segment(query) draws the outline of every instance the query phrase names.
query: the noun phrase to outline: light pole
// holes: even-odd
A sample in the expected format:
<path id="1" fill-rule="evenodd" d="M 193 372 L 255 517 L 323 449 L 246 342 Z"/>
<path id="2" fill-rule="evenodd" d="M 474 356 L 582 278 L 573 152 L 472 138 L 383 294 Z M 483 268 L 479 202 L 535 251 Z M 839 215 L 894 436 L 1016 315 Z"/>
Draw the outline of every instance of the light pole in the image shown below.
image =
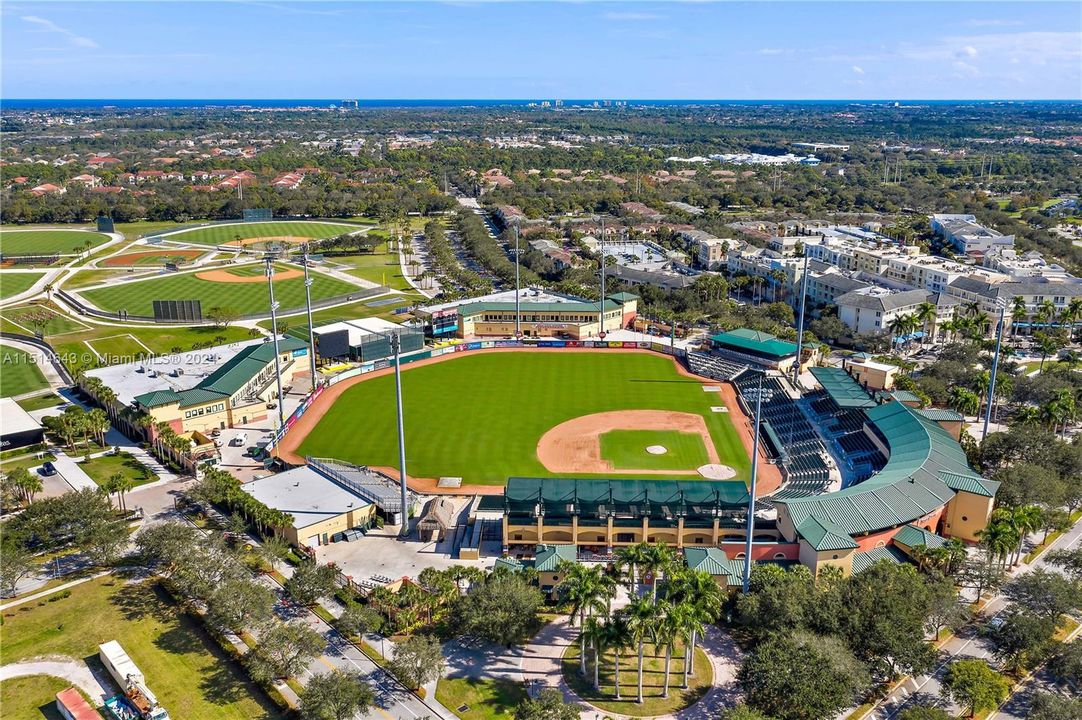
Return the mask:
<path id="1" fill-rule="evenodd" d="M 398 331 L 394 331 L 390 338 L 394 359 L 394 370 L 396 394 L 398 439 L 401 511 L 402 517 L 400 532 L 400 537 L 406 537 L 409 533 L 407 480 L 404 429 L 403 406 L 401 379 L 401 343 Z"/>
<path id="2" fill-rule="evenodd" d="M 316 390 L 316 364 L 313 321 L 310 289 L 312 285 L 313 281 L 309 276 L 309 245 L 306 243 L 304 247 L 303 259 L 304 267 L 304 279 L 306 298 L 307 317 L 309 334 L 309 344 L 311 379 L 311 391 Z"/>
<path id="3" fill-rule="evenodd" d="M 794 368 L 794 385 L 799 386 L 799 378 L 802 359 L 802 352 L 806 295 L 808 272 L 809 257 L 805 244 L 804 251 L 804 258 L 802 274 L 801 293 L 799 308 L 797 338 L 797 356 Z"/>
<path id="4" fill-rule="evenodd" d="M 515 245 L 514 253 L 515 255 L 515 334 L 516 341 L 521 338 L 520 317 L 520 264 L 519 245 L 520 233 L 519 223 L 517 220 L 514 227 Z"/>
<path id="5" fill-rule="evenodd" d="M 279 420 L 278 427 L 280 428 L 284 425 L 283 396 L 281 380 L 281 373 L 276 315 L 278 304 L 274 299 L 273 280 L 274 272 L 273 257 L 269 255 L 265 258 L 266 268 L 265 272 L 268 280 L 269 295 L 272 326 L 272 336 L 275 358 L 275 371 L 277 387 L 277 407 Z"/>
<path id="6" fill-rule="evenodd" d="M 752 540 L 754 532 L 754 518 L 760 436 L 761 412 L 761 404 L 764 397 L 769 401 L 772 396 L 772 391 L 763 389 L 763 374 L 759 373 L 758 387 L 755 392 L 754 433 L 751 472 L 750 495 L 748 503 L 746 529 L 745 560 L 743 574 L 743 593 L 747 594 L 749 590 L 752 561 Z"/>
<path id="7" fill-rule="evenodd" d="M 987 403 L 983 425 L 982 438 L 982 442 L 985 440 L 988 434 L 994 396 L 1002 339 L 1005 323 L 1006 302 L 1000 298 L 996 300 L 999 307 L 999 315 L 995 348 L 988 392 L 987 395 Z"/>
<path id="8" fill-rule="evenodd" d="M 600 257 L 600 287 L 599 310 L 599 338 L 603 340 L 605 336 L 604 323 L 604 306 L 605 294 L 606 272 L 605 266 L 606 260 L 604 248 L 605 242 L 605 229 L 604 218 L 600 219 L 600 239 L 599 243 Z"/>

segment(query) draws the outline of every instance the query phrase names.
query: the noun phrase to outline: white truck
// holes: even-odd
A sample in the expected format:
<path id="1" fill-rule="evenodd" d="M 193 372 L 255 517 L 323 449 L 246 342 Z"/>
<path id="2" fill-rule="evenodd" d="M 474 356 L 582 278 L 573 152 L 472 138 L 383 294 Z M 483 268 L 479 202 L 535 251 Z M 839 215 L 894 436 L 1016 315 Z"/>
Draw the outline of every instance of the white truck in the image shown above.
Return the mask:
<path id="1" fill-rule="evenodd" d="M 116 640 L 99 645 L 99 658 L 123 691 L 128 701 L 136 709 L 143 720 L 171 720 L 168 712 L 158 704 L 157 699 L 147 686 L 143 674 Z"/>

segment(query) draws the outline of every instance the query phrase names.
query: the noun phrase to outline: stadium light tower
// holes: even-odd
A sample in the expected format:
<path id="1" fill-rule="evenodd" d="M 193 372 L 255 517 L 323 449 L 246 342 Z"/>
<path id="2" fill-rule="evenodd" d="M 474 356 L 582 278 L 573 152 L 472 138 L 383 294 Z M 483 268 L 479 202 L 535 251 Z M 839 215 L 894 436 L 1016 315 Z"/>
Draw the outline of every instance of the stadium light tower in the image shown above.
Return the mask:
<path id="1" fill-rule="evenodd" d="M 760 442 L 761 405 L 764 398 L 769 402 L 774 392 L 763 388 L 763 373 L 759 373 L 758 388 L 754 391 L 755 399 L 753 450 L 752 454 L 750 494 L 748 504 L 746 528 L 745 559 L 743 574 L 743 593 L 747 594 L 749 590 L 752 561 L 752 540 L 754 532 L 754 517 L 757 480 L 759 446 Z"/>
<path id="2" fill-rule="evenodd" d="M 999 314 L 997 330 L 997 334 L 989 387 L 987 395 L 987 404 L 983 423 L 982 442 L 986 439 L 988 434 L 994 397 L 1002 339 L 1005 324 L 1006 300 L 1002 298 L 997 298 L 997 304 L 999 308 Z"/>
<path id="3" fill-rule="evenodd" d="M 600 257 L 600 287 L 599 310 L 599 338 L 603 340 L 605 336 L 604 321 L 604 307 L 606 276 L 606 270 L 605 266 L 606 262 L 604 247 L 605 239 L 605 231 L 604 218 L 602 217 L 600 221 L 600 239 L 599 243 Z"/>
<path id="4" fill-rule="evenodd" d="M 394 358 L 394 370 L 396 394 L 399 464 L 402 521 L 399 533 L 400 537 L 405 537 L 409 535 L 408 498 L 405 448 L 403 402 L 401 380 L 401 339 L 398 331 L 393 331 L 390 336 L 391 347 Z"/>
<path id="5" fill-rule="evenodd" d="M 265 274 L 268 280 L 268 284 L 272 327 L 272 338 L 275 355 L 275 372 L 277 387 L 277 408 L 279 420 L 278 427 L 281 428 L 284 424 L 283 396 L 281 378 L 281 366 L 279 353 L 278 332 L 276 318 L 276 313 L 278 306 L 274 296 L 273 284 L 274 268 L 272 255 L 268 253 L 264 260 L 266 264 Z"/>
<path id="6" fill-rule="evenodd" d="M 520 233 L 519 223 L 517 219 L 514 227 L 515 245 L 514 251 L 515 259 L 515 336 L 516 340 L 521 339 L 520 314 L 520 255 L 519 253 Z"/>
<path id="7" fill-rule="evenodd" d="M 799 386 L 799 378 L 802 359 L 803 334 L 804 330 L 806 297 L 808 274 L 809 257 L 805 243 L 804 248 L 804 258 L 802 274 L 801 293 L 799 308 L 797 338 L 797 357 L 794 366 L 794 385 Z"/>
<path id="8" fill-rule="evenodd" d="M 311 372 L 311 389 L 313 392 L 316 388 L 316 365 L 313 321 L 310 289 L 314 281 L 309 276 L 309 244 L 305 243 L 303 255 L 304 274 L 304 278 L 309 339 L 310 368 Z"/>

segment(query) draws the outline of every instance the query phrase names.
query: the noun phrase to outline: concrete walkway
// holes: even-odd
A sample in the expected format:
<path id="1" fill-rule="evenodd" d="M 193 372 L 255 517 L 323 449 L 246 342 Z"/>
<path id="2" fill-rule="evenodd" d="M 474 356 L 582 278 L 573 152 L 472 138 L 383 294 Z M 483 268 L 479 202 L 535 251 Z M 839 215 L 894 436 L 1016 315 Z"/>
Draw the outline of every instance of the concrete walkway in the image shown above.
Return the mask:
<path id="1" fill-rule="evenodd" d="M 66 482 L 71 486 L 73 490 L 92 489 L 98 489 L 97 483 L 80 467 L 76 461 L 59 449 L 56 453 L 56 458 L 53 463 L 57 471 Z"/>
<path id="2" fill-rule="evenodd" d="M 20 605 L 32 601 L 37 600 L 76 586 L 107 574 L 109 574 L 110 570 L 104 570 L 93 574 L 89 576 L 75 580 L 23 597 L 17 599 L 4 605 L 0 605 L 0 612 Z"/>
<path id="3" fill-rule="evenodd" d="M 20 677 L 39 675 L 46 675 L 61 678 L 75 685 L 98 706 L 102 705 L 106 698 L 114 694 L 109 680 L 105 678 L 98 678 L 83 661 L 67 658 L 58 657 L 46 659 L 24 661 L 0 666 L 0 680 L 7 680 Z"/>

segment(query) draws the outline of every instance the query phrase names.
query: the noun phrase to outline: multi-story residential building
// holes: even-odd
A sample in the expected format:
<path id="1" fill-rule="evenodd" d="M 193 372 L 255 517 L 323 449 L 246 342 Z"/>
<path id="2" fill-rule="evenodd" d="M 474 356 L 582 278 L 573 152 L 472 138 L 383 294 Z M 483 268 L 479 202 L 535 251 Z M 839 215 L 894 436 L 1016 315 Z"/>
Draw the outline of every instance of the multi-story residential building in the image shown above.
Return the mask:
<path id="1" fill-rule="evenodd" d="M 988 251 L 983 258 L 983 267 L 1008 275 L 1010 279 L 1019 281 L 1031 278 L 1045 278 L 1051 280 L 1067 280 L 1072 277 L 1071 273 L 1060 265 L 1047 262 L 1038 251 L 1030 251 L 1020 255 L 1015 249 L 1007 247 L 997 247 Z"/>
<path id="2" fill-rule="evenodd" d="M 728 269 L 731 275 L 742 273 L 749 276 L 763 278 L 766 282 L 764 287 L 770 287 L 763 293 L 769 293 L 770 299 L 780 301 L 792 300 L 798 293 L 803 276 L 803 258 L 787 257 L 766 248 L 744 251 L 730 251 L 728 261 Z M 780 271 L 785 277 L 784 281 L 775 277 L 775 273 Z"/>
<path id="3" fill-rule="evenodd" d="M 929 325 L 929 334 L 934 338 L 943 323 L 953 319 L 955 306 L 961 304 L 959 300 L 949 295 L 916 289 L 900 292 L 878 287 L 870 287 L 850 292 L 836 298 L 834 303 L 838 306 L 839 319 L 856 332 L 862 334 L 874 334 L 888 332 L 892 321 L 899 317 L 916 313 L 921 303 L 930 302 L 936 306 L 936 317 Z"/>
<path id="4" fill-rule="evenodd" d="M 835 304 L 836 298 L 850 292 L 872 287 L 872 283 L 854 277 L 834 267 L 827 266 L 814 261 L 809 264 L 809 271 L 807 283 L 807 303 L 812 307 Z"/>
<path id="5" fill-rule="evenodd" d="M 1053 280 L 1045 278 L 1032 278 L 1020 281 L 989 282 L 978 278 L 964 277 L 953 281 L 947 291 L 964 302 L 979 302 L 984 312 L 998 313 L 999 303 L 1003 303 L 1007 310 L 1007 322 L 1013 324 L 1013 307 L 1015 298 L 1021 298 L 1026 308 L 1026 317 L 1018 321 L 1023 331 L 1031 326 L 1045 301 L 1050 301 L 1058 316 L 1075 298 L 1082 298 L 1082 278 L 1071 277 L 1063 280 Z M 1041 322 L 1052 322 L 1057 318 L 1046 318 Z"/>
<path id="6" fill-rule="evenodd" d="M 931 229 L 953 245 L 958 252 L 968 255 L 986 253 L 994 247 L 1014 246 L 1014 235 L 1004 235 L 996 230 L 977 224 L 975 216 L 968 214 L 935 214 L 930 217 Z"/>

